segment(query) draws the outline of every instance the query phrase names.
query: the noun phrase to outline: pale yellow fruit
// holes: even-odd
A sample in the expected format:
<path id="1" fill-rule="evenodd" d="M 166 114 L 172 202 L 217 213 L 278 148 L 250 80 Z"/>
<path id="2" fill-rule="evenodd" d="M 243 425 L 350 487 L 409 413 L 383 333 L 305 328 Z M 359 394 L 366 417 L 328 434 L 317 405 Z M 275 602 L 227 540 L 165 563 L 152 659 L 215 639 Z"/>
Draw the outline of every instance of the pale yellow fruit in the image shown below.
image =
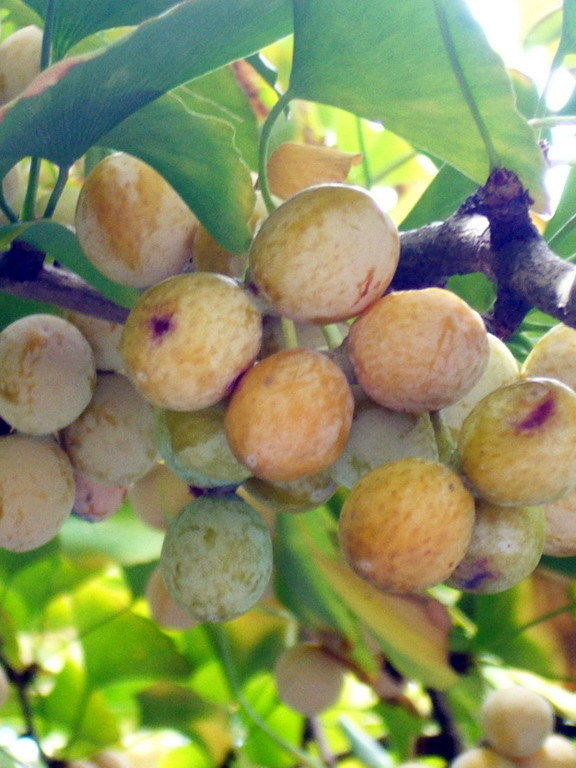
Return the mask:
<path id="1" fill-rule="evenodd" d="M 145 595 L 153 619 L 161 626 L 168 629 L 188 629 L 196 625 L 196 623 L 185 610 L 175 603 L 168 591 L 159 566 L 152 571 L 147 584 Z"/>
<path id="2" fill-rule="evenodd" d="M 553 378 L 576 390 L 576 330 L 560 323 L 552 328 L 537 341 L 532 350 L 522 365 L 521 374 L 525 377 L 536 377 Z"/>
<path id="3" fill-rule="evenodd" d="M 570 557 L 576 555 L 576 488 L 573 488 L 558 499 L 549 503 L 544 506 L 546 521 L 546 536 L 544 546 L 544 554 L 556 557 Z"/>
<path id="4" fill-rule="evenodd" d="M 553 733 L 546 738 L 541 748 L 530 756 L 518 759 L 515 762 L 519 768 L 576 768 L 576 746 L 573 741 L 560 734 Z"/>
<path id="5" fill-rule="evenodd" d="M 67 312 L 66 319 L 79 329 L 83 335 L 88 341 L 92 349 L 97 370 L 102 371 L 113 371 L 123 373 L 123 362 L 120 352 L 120 342 L 123 329 L 122 324 L 109 321 L 75 312 Z"/>
<path id="6" fill-rule="evenodd" d="M 16 552 L 24 552 L 38 548 L 55 537 L 73 509 L 75 487 L 72 467 L 65 453 L 52 441 L 19 435 L 8 435 L 0 438 L 0 547 Z"/>
<path id="7" fill-rule="evenodd" d="M 365 190 L 347 185 L 328 184 L 309 188 L 293 196 L 269 215 L 254 238 L 249 256 L 250 277 L 260 296 L 270 303 L 275 312 L 294 320 L 328 324 L 355 316 L 382 295 L 392 280 L 399 259 L 399 236 L 394 223 Z"/>
<path id="8" fill-rule="evenodd" d="M 518 686 L 494 690 L 487 697 L 482 706 L 480 720 L 487 740 L 492 748 L 506 757 L 515 758 L 525 757 L 533 754 L 542 747 L 545 740 L 552 732 L 554 723 L 553 710 L 548 701 L 534 691 Z"/>
<path id="9" fill-rule="evenodd" d="M 131 763 L 129 759 L 119 751 L 111 749 L 105 749 L 90 759 L 97 768 L 131 768 Z"/>
<path id="10" fill-rule="evenodd" d="M 290 481 L 326 470 L 341 454 L 348 438 L 354 405 L 352 393 L 344 374 L 329 358 L 319 352 L 302 348 L 279 352 L 257 363 L 240 380 L 229 402 L 225 422 L 228 440 L 234 455 L 257 476 L 271 482 Z"/>
<path id="11" fill-rule="evenodd" d="M 214 405 L 227 394 L 237 377 L 252 364 L 260 348 L 262 329 L 261 317 L 248 293 L 227 277 L 210 273 L 192 273 L 173 277 L 147 290 L 137 301 L 126 322 L 121 343 L 121 350 L 128 375 L 143 396 L 156 405 L 174 410 L 191 411 Z"/>
<path id="12" fill-rule="evenodd" d="M 140 288 L 147 287 L 182 271 L 192 255 L 192 246 L 197 220 L 191 210 L 159 173 L 138 158 L 122 153 L 114 153 L 101 160 L 87 176 L 78 199 L 75 218 L 76 233 L 82 247 L 90 261 L 108 278 L 124 285 Z"/>
<path id="13" fill-rule="evenodd" d="M 489 356 L 486 367 L 480 378 L 470 391 L 452 405 L 442 409 L 442 418 L 444 423 L 450 430 L 455 439 L 465 418 L 479 401 L 491 392 L 505 385 L 512 383 L 519 378 L 519 363 L 505 344 L 497 337 L 488 332 Z"/>
<path id="14" fill-rule="evenodd" d="M 156 462 L 157 454 L 154 436 L 154 418 L 152 408 L 137 392 L 126 378 L 117 374 L 100 374 L 91 403 L 82 415 L 62 432 L 62 443 L 76 471 L 92 481 L 106 485 L 125 485 L 133 482 L 147 473 Z"/>
<path id="15" fill-rule="evenodd" d="M 19 319 L 7 326 L 0 334 L 0 416 L 21 432 L 38 435 L 51 433 L 68 425 L 80 415 L 91 399 L 95 383 L 95 367 L 93 354 L 88 342 L 76 327 L 60 317 L 46 314 L 33 314 Z"/>
<path id="16" fill-rule="evenodd" d="M 343 453 L 329 470 L 332 477 L 341 485 L 350 488 L 370 471 L 386 463 L 411 456 L 429 459 L 438 459 L 438 451 L 432 424 L 428 413 L 416 414 L 402 413 L 385 408 L 364 397 L 356 404 L 349 438 Z"/>
<path id="17" fill-rule="evenodd" d="M 40 72 L 40 59 L 43 33 L 41 29 L 33 24 L 17 30 L 0 44 L 0 105 L 17 97 Z"/>
<path id="18" fill-rule="evenodd" d="M 554 500 L 570 489 L 576 482 L 576 394 L 568 387 L 551 379 L 523 379 L 494 391 L 479 402 L 463 423 L 458 441 L 461 469 L 479 495 L 496 504 L 517 506 L 542 504 Z"/>
<path id="19" fill-rule="evenodd" d="M 514 768 L 514 763 L 494 750 L 487 747 L 474 747 L 464 751 L 451 762 L 450 768 Z"/>
<path id="20" fill-rule="evenodd" d="M 170 523 L 194 497 L 189 485 L 164 464 L 158 463 L 148 472 L 131 486 L 128 495 L 135 513 L 147 524 L 164 531 Z"/>
<path id="21" fill-rule="evenodd" d="M 341 546 L 344 556 L 358 575 L 378 588 L 387 591 L 405 592 L 420 591 L 444 581 L 452 572 L 465 553 L 471 538 L 475 514 L 474 499 L 455 472 L 438 462 L 417 458 L 406 458 L 383 465 L 367 474 L 353 487 L 342 508 L 339 525 Z"/>
<path id="22" fill-rule="evenodd" d="M 344 670 L 340 663 L 319 646 L 310 642 L 302 642 L 284 651 L 280 656 L 275 668 L 276 683 L 280 699 L 298 712 L 311 717 L 335 705 L 339 698 L 343 686 Z"/>
<path id="23" fill-rule="evenodd" d="M 167 588 L 173 600 L 198 622 L 224 622 L 240 616 L 254 606 L 266 589 L 272 570 L 272 544 L 269 532 L 258 514 L 243 501 L 234 497 L 220 498 L 203 496 L 187 506 L 169 526 L 161 552 L 160 567 Z"/>
<path id="24" fill-rule="evenodd" d="M 390 293 L 376 302 L 354 322 L 347 339 L 347 349 L 359 382 L 365 392 L 379 404 L 394 410 L 414 412 L 444 408 L 464 396 L 480 378 L 487 364 L 489 352 L 487 333 L 480 315 L 455 294 L 439 287 Z"/>

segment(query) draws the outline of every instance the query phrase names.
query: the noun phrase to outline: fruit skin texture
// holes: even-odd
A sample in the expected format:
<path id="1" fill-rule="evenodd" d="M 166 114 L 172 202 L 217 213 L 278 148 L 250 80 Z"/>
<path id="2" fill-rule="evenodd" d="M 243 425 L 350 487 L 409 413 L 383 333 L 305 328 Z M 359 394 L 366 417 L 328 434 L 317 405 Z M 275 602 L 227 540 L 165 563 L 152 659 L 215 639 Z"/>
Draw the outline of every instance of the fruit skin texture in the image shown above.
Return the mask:
<path id="1" fill-rule="evenodd" d="M 269 215 L 254 238 L 249 255 L 250 276 L 260 295 L 270 303 L 276 312 L 294 320 L 328 324 L 355 316 L 382 295 L 392 280 L 399 259 L 399 237 L 395 225 L 364 189 L 345 185 L 327 184 L 311 187 L 293 196 Z"/>
<path id="2" fill-rule="evenodd" d="M 542 554 L 546 532 L 546 519 L 543 507 L 503 507 L 479 500 L 476 509 L 476 517 L 471 541 L 465 555 L 448 580 L 449 585 L 464 591 L 485 594 L 493 594 L 510 588 L 524 579 L 536 568 Z"/>
<path id="3" fill-rule="evenodd" d="M 464 420 L 478 402 L 491 392 L 501 387 L 512 383 L 518 379 L 520 375 L 518 362 L 506 345 L 497 337 L 488 332 L 489 358 L 486 367 L 480 378 L 468 393 L 452 405 L 442 409 L 442 416 L 444 423 L 450 430 L 454 438 L 456 439 Z"/>
<path id="4" fill-rule="evenodd" d="M 314 475 L 310 475 L 297 480 L 280 483 L 271 483 L 255 478 L 250 478 L 243 484 L 243 488 L 248 494 L 248 502 L 253 501 L 256 505 L 260 505 L 273 512 L 296 513 L 310 511 L 327 502 L 336 491 L 337 486 L 330 478 L 327 473 L 321 473 Z"/>
<path id="5" fill-rule="evenodd" d="M 226 408 L 225 403 L 218 403 L 212 407 L 190 412 L 181 412 L 157 408 L 155 413 L 157 442 L 160 454 L 172 471 L 191 485 L 198 488 L 207 488 L 242 482 L 249 477 L 250 471 L 233 455 L 227 441 L 224 424 Z"/>
<path id="6" fill-rule="evenodd" d="M 97 371 L 106 371 L 123 372 L 123 362 L 120 352 L 120 342 L 123 326 L 120 324 L 75 312 L 67 312 L 66 319 L 77 327 L 89 343 L 93 352 Z"/>
<path id="7" fill-rule="evenodd" d="M 233 453 L 259 478 L 273 482 L 289 481 L 327 469 L 343 451 L 349 434 L 354 404 L 352 392 L 342 371 L 327 356 L 315 351 L 303 348 L 281 351 L 257 363 L 240 380 L 229 402 L 225 423 L 228 440 Z"/>
<path id="8" fill-rule="evenodd" d="M 76 473 L 75 478 L 75 499 L 72 514 L 89 522 L 99 522 L 113 515 L 122 506 L 128 491 L 128 487 L 119 485 L 111 486 L 93 482 Z"/>
<path id="9" fill-rule="evenodd" d="M 129 489 L 128 496 L 135 512 L 146 524 L 161 530 L 166 530 L 169 524 L 194 497 L 189 485 L 164 464 L 158 463 L 147 473 L 133 484 Z"/>
<path id="10" fill-rule="evenodd" d="M 14 552 L 24 552 L 38 548 L 55 537 L 72 510 L 75 493 L 73 470 L 67 456 L 54 441 L 20 435 L 8 435 L 0 438 L 0 546 Z"/>
<path id="11" fill-rule="evenodd" d="M 173 600 L 196 621 L 224 622 L 241 615 L 253 607 L 263 594 L 272 573 L 272 544 L 269 532 L 257 513 L 244 502 L 235 498 L 218 498 L 203 496 L 188 505 L 170 525 L 165 536 L 160 561 L 160 567 L 167 588 Z"/>
<path id="12" fill-rule="evenodd" d="M 551 379 L 524 379 L 496 390 L 479 402 L 463 423 L 458 440 L 458 449 L 462 471 L 480 496 L 496 504 L 517 506 L 542 504 L 554 500 L 570 489 L 576 482 L 576 394 L 568 387 Z"/>
<path id="13" fill-rule="evenodd" d="M 488 361 L 489 351 L 487 335 L 481 316 L 461 299 L 446 289 L 428 288 L 391 293 L 379 299 L 353 323 L 347 341 L 347 349 L 359 383 L 366 394 L 378 403 L 393 410 L 416 412 L 443 408 L 453 403 L 466 394 L 480 378 Z"/>
<path id="14" fill-rule="evenodd" d="M 538 340 L 524 362 L 521 369 L 521 375 L 528 378 L 541 377 L 557 379 L 576 391 L 576 330 L 561 323 L 552 328 Z"/>
<path id="15" fill-rule="evenodd" d="M 150 288 L 140 296 L 127 319 L 121 341 L 121 351 L 128 375 L 142 395 L 155 405 L 175 410 L 192 411 L 214 405 L 226 395 L 236 378 L 253 363 L 259 351 L 262 333 L 261 316 L 248 294 L 231 279 L 217 274 L 200 272 L 175 276 Z"/>
<path id="16" fill-rule="evenodd" d="M 126 286 L 145 288 L 180 272 L 191 257 L 193 240 L 198 220 L 188 207 L 161 175 L 139 159 L 124 153 L 114 153 L 101 160 L 87 176 L 79 196 L 75 216 L 76 234 L 85 253 L 94 266 L 110 279 Z"/>
<path id="17" fill-rule="evenodd" d="M 61 432 L 62 444 L 76 471 L 92 481 L 106 485 L 121 485 L 130 484 L 148 472 L 156 462 L 157 452 L 154 437 L 154 422 L 153 409 L 137 392 L 126 378 L 118 374 L 100 374 L 91 402 L 78 419 Z"/>
<path id="18" fill-rule="evenodd" d="M 352 489 L 342 508 L 339 525 L 340 541 L 343 553 L 352 568 L 361 577 L 379 589 L 397 592 L 413 592 L 426 589 L 447 579 L 464 555 L 471 539 L 474 520 L 474 499 L 455 472 L 438 462 L 417 458 L 407 458 L 383 465 L 364 476 Z"/>
<path id="19" fill-rule="evenodd" d="M 364 396 L 356 402 L 350 434 L 345 450 L 328 472 L 341 485 L 350 488 L 370 471 L 385 463 L 412 456 L 438 460 L 438 450 L 429 413 L 415 414 L 402 413 L 382 407 Z"/>
<path id="20" fill-rule="evenodd" d="M 310 642 L 303 642 L 289 648 L 280 655 L 275 670 L 276 681 L 279 697 L 292 708 L 310 718 L 336 704 L 342 688 L 344 672 L 342 666 L 319 646 Z"/>
<path id="21" fill-rule="evenodd" d="M 557 500 L 544 505 L 546 520 L 546 536 L 543 550 L 544 554 L 556 557 L 566 557 L 576 555 L 576 488 L 573 488 Z"/>
<path id="22" fill-rule="evenodd" d="M 480 722 L 484 730 L 486 738 L 492 748 L 508 758 L 521 758 L 533 754 L 542 747 L 545 739 L 552 733 L 554 721 L 552 708 L 547 700 L 535 692 L 519 686 L 513 686 L 492 691 L 485 700 L 481 709 Z"/>
<path id="23" fill-rule="evenodd" d="M 17 97 L 40 72 L 40 58 L 43 33 L 41 29 L 33 24 L 18 30 L 4 40 L 0 47 L 0 105 Z"/>
<path id="24" fill-rule="evenodd" d="M 0 415 L 16 429 L 27 434 L 39 435 L 51 433 L 68 425 L 78 417 L 90 402 L 96 381 L 94 357 L 88 342 L 76 327 L 62 318 L 47 314 L 32 314 L 14 321 L 0 333 Z"/>
<path id="25" fill-rule="evenodd" d="M 560 734 L 553 733 L 546 738 L 541 748 L 535 753 L 524 758 L 520 758 L 515 761 L 516 765 L 520 768 L 576 768 L 576 745 L 568 738 Z"/>

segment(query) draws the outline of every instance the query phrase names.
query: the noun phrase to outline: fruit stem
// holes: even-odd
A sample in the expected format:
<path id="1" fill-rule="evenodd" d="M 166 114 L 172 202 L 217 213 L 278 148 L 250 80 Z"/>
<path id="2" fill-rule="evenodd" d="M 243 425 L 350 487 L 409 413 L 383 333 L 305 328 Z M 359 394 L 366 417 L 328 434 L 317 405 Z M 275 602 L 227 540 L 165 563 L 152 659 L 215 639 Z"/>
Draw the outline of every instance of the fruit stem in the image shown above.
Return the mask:
<path id="1" fill-rule="evenodd" d="M 60 167 L 56 183 L 52 191 L 44 212 L 43 214 L 43 218 L 51 218 L 53 215 L 61 195 L 66 185 L 68 179 L 69 171 L 69 167 Z"/>
<path id="2" fill-rule="evenodd" d="M 276 121 L 280 115 L 287 107 L 292 97 L 290 91 L 286 91 L 278 100 L 272 108 L 263 124 L 260 138 L 259 153 L 259 183 L 263 199 L 270 214 L 276 207 L 269 187 L 267 173 L 267 164 L 269 153 L 269 148 L 270 140 L 273 128 Z"/>
<path id="3" fill-rule="evenodd" d="M 299 341 L 296 328 L 294 321 L 283 317 L 281 320 L 281 325 L 285 349 L 295 349 L 299 347 Z"/>
<path id="4" fill-rule="evenodd" d="M 330 350 L 334 350 L 341 346 L 343 339 L 343 337 L 340 330 L 336 324 L 328 324 L 322 326 L 322 332 Z"/>
<path id="5" fill-rule="evenodd" d="M 214 649 L 216 658 L 220 660 L 226 681 L 235 700 L 242 713 L 273 741 L 296 759 L 298 763 L 309 768 L 326 768 L 324 764 L 286 740 L 272 728 L 254 710 L 243 694 L 237 671 L 233 660 L 228 637 L 225 630 L 219 625 L 214 623 L 205 623 L 204 629 Z"/>
<path id="6" fill-rule="evenodd" d="M 362 167 L 364 179 L 364 184 L 367 189 L 369 189 L 373 186 L 374 180 L 372 175 L 366 146 L 362 119 L 356 116 L 355 120 L 356 126 L 357 139 L 360 153 L 362 157 Z"/>
<path id="7" fill-rule="evenodd" d="M 449 430 L 444 422 L 440 411 L 431 411 L 429 415 L 432 425 L 437 446 L 440 461 L 448 465 L 452 464 L 456 448 Z"/>

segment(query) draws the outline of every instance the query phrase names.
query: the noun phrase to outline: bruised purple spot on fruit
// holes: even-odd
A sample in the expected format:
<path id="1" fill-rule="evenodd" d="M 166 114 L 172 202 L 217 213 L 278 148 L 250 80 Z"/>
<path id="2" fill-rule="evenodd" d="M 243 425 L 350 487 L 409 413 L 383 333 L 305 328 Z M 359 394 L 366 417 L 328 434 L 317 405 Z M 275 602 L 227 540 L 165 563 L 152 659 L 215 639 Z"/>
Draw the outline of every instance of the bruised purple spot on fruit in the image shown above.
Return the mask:
<path id="1" fill-rule="evenodd" d="M 461 583 L 461 588 L 464 590 L 474 590 L 481 586 L 484 582 L 492 578 L 493 574 L 489 571 L 485 570 L 486 571 L 481 571 L 465 581 Z"/>
<path id="2" fill-rule="evenodd" d="M 164 315 L 162 316 L 156 316 L 150 319 L 150 327 L 155 341 L 161 341 L 162 339 L 174 326 L 171 315 Z"/>
<path id="3" fill-rule="evenodd" d="M 543 400 L 521 421 L 515 424 L 516 431 L 527 431 L 535 429 L 542 426 L 553 414 L 555 410 L 555 400 L 552 393 Z"/>

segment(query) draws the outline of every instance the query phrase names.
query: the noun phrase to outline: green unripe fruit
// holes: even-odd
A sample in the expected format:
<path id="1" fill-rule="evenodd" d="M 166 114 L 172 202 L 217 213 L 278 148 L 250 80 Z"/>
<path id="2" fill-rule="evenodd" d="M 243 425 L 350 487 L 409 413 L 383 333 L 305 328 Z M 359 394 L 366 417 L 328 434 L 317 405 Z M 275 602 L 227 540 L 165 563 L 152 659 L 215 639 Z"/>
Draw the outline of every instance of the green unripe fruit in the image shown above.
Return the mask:
<path id="1" fill-rule="evenodd" d="M 184 412 L 161 409 L 156 409 L 156 433 L 159 452 L 171 470 L 190 485 L 200 488 L 207 488 L 240 483 L 250 476 L 250 471 L 234 456 L 227 441 L 224 420 L 226 409 L 225 404 L 219 403 L 208 408 L 190 412 Z"/>
<path id="2" fill-rule="evenodd" d="M 272 573 L 272 544 L 268 530 L 257 513 L 246 503 L 236 498 L 218 498 L 203 496 L 187 506 L 168 528 L 161 553 L 160 566 L 167 588 L 173 600 L 198 622 L 224 622 L 241 615 L 253 607 L 263 594 Z"/>

